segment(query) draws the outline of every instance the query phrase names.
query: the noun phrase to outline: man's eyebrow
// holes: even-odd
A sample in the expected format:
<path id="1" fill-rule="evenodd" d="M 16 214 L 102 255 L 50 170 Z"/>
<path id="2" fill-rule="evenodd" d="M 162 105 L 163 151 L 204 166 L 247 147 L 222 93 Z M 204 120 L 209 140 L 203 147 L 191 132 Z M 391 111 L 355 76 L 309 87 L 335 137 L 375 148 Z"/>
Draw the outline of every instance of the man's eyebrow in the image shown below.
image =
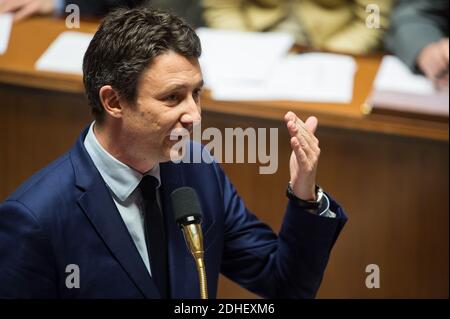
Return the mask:
<path id="1" fill-rule="evenodd" d="M 162 91 L 165 92 L 169 92 L 184 89 L 185 89 L 190 86 L 188 85 L 183 85 L 178 84 L 170 86 L 169 86 L 163 89 Z M 204 84 L 204 80 L 203 79 L 197 83 L 194 87 L 197 88 L 203 88 Z"/>

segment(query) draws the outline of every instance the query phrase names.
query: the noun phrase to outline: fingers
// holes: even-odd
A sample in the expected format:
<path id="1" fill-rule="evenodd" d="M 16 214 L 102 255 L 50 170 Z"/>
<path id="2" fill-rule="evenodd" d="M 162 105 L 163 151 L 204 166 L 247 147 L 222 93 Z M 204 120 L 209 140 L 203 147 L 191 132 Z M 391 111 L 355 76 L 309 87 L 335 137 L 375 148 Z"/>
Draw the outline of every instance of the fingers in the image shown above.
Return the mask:
<path id="1" fill-rule="evenodd" d="M 305 123 L 305 124 L 309 131 L 310 131 L 314 134 L 318 126 L 318 120 L 317 118 L 312 116 L 313 117 L 309 117 Z"/>
<path id="2" fill-rule="evenodd" d="M 54 4 L 53 0 L 0 0 L 0 13 L 14 12 L 14 20 L 17 21 L 23 20 L 25 18 L 35 14 L 47 14 L 51 13 L 54 9 Z"/>
<path id="3" fill-rule="evenodd" d="M 303 137 L 310 146 L 316 150 L 315 148 L 318 147 L 319 141 L 314 135 L 318 125 L 318 120 L 314 117 L 310 117 L 305 123 L 298 118 L 293 112 L 289 112 L 285 115 L 285 119 L 289 133 L 290 133 L 291 137 Z"/>
<path id="4" fill-rule="evenodd" d="M 438 79 L 439 77 L 439 73 L 440 73 L 446 68 L 447 64 L 441 52 L 436 51 L 433 53 L 435 53 L 430 59 L 427 66 L 428 76 L 434 81 Z"/>
<path id="5" fill-rule="evenodd" d="M 310 128 L 302 121 L 296 116 L 295 115 L 289 119 L 287 123 L 287 126 L 291 136 L 303 137 L 307 142 L 309 144 L 314 144 L 318 143 L 318 141 L 313 132 L 316 129 L 317 125 L 317 119 L 313 118 L 308 119 L 310 123 L 308 124 L 312 127 Z"/>
<path id="6" fill-rule="evenodd" d="M 315 132 L 317 127 L 317 122 L 318 124 L 317 118 L 313 117 L 308 118 L 308 120 L 304 124 L 302 120 L 300 120 L 296 114 L 292 112 L 288 112 L 284 117 L 284 120 L 288 125 L 291 121 L 295 126 L 293 127 L 297 127 L 300 128 L 311 135 L 314 135 Z"/>
<path id="7" fill-rule="evenodd" d="M 318 125 L 318 121 L 316 117 L 313 116 L 308 118 L 305 124 L 296 116 L 296 114 L 290 111 L 285 115 L 284 119 L 287 124 L 290 121 L 297 122 L 298 125 L 306 125 L 307 129 L 312 133 L 314 134 L 316 130 Z"/>
<path id="8" fill-rule="evenodd" d="M 313 168 L 318 160 L 320 153 L 320 149 L 314 146 L 310 146 L 306 140 L 302 137 L 291 137 L 291 144 L 293 143 L 295 145 L 293 149 L 296 154 L 297 158 L 307 165 L 305 167 L 307 171 L 308 170 Z M 305 156 L 303 159 L 303 155 Z"/>
<path id="9" fill-rule="evenodd" d="M 431 80 L 436 83 L 443 77 L 448 69 L 449 62 L 448 59 L 448 43 L 447 38 L 439 42 L 431 44 L 424 48 L 420 54 L 418 60 L 418 64 L 420 68 L 425 74 Z"/>
<path id="10" fill-rule="evenodd" d="M 449 84 L 449 78 L 448 73 L 446 76 L 439 78 L 436 84 L 438 89 L 443 91 L 448 90 Z"/>
<path id="11" fill-rule="evenodd" d="M 313 169 L 317 164 L 320 154 L 319 141 L 312 132 L 317 128 L 318 120 L 314 117 L 310 117 L 305 124 L 294 113 L 290 112 L 285 116 L 285 120 L 287 123 L 287 127 L 291 137 L 291 145 L 297 158 L 303 167 L 307 170 Z"/>
<path id="12" fill-rule="evenodd" d="M 318 144 L 318 140 L 312 134 L 307 132 L 305 128 L 299 127 L 295 124 L 293 122 L 289 122 L 288 127 L 289 132 L 290 130 L 291 137 L 297 139 L 299 145 L 304 151 L 308 157 L 315 157 L 315 154 L 319 152 Z"/>
<path id="13" fill-rule="evenodd" d="M 32 0 L 2 0 L 4 1 L 0 2 L 0 13 L 13 12 L 14 12 L 21 8 L 25 5 L 31 1 Z"/>
<path id="14" fill-rule="evenodd" d="M 308 169 L 306 170 L 311 170 L 313 166 L 313 164 L 309 159 L 304 149 L 299 141 L 297 137 L 292 137 L 290 143 L 291 141 L 291 146 L 294 152 L 296 157 L 299 162 L 301 167 Z"/>
<path id="15" fill-rule="evenodd" d="M 18 10 L 14 16 L 14 20 L 17 22 L 22 20 L 38 12 L 40 8 L 39 5 L 40 4 L 36 1 L 32 1 L 30 2 Z"/>

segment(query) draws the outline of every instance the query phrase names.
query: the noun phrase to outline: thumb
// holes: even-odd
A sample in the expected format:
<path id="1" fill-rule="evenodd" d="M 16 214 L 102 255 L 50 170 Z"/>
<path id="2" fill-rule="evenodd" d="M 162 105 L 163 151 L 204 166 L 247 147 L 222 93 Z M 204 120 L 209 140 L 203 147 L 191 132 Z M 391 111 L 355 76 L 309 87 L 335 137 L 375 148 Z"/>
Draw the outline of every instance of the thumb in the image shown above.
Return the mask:
<path id="1" fill-rule="evenodd" d="M 314 134 L 318 126 L 318 119 L 316 117 L 312 116 L 306 120 L 305 124 L 308 130 L 312 132 Z"/>

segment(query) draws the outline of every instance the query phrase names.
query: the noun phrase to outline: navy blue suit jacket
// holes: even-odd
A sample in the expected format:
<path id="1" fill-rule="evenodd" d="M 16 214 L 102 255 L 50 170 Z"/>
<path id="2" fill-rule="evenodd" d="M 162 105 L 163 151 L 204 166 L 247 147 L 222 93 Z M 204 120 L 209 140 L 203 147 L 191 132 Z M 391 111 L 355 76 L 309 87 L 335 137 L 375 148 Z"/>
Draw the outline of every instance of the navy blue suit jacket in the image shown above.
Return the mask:
<path id="1" fill-rule="evenodd" d="M 160 298 L 159 293 L 145 266 L 102 178 L 84 147 L 85 131 L 69 152 L 33 176 L 0 206 L 0 298 Z M 176 164 L 169 162 L 161 164 L 162 200 L 168 236 L 170 287 L 171 298 L 199 298 L 198 277 L 193 259 L 187 249 L 181 232 L 174 221 L 170 198 L 171 191 L 182 186 L 192 186 L 198 193 L 204 215 L 203 228 L 209 297 L 215 297 L 220 272 L 249 290 L 266 298 L 313 298 L 318 290 L 333 245 L 346 220 L 344 213 L 336 202 L 332 201 L 331 209 L 338 215 L 337 219 L 325 218 L 302 211 L 292 203 L 288 204 L 283 224 L 279 236 L 247 210 L 231 183 L 217 164 Z M 80 270 L 80 288 L 69 289 L 66 285 L 66 279 L 72 272 L 66 272 L 66 266 L 76 264 Z"/>

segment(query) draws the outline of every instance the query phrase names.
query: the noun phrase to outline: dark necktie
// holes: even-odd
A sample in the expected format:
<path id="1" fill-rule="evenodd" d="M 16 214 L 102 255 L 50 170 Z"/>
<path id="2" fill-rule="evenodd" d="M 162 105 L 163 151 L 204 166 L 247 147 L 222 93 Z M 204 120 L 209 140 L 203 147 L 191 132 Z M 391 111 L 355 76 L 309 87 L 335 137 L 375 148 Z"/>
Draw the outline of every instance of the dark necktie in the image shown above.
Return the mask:
<path id="1" fill-rule="evenodd" d="M 164 219 L 156 198 L 156 189 L 158 185 L 158 180 L 152 176 L 144 176 L 139 185 L 144 202 L 145 211 L 144 216 L 145 233 L 147 249 L 149 257 L 152 277 L 158 288 L 162 298 L 168 298 L 168 291 L 169 287 L 168 280 L 167 242 Z"/>

